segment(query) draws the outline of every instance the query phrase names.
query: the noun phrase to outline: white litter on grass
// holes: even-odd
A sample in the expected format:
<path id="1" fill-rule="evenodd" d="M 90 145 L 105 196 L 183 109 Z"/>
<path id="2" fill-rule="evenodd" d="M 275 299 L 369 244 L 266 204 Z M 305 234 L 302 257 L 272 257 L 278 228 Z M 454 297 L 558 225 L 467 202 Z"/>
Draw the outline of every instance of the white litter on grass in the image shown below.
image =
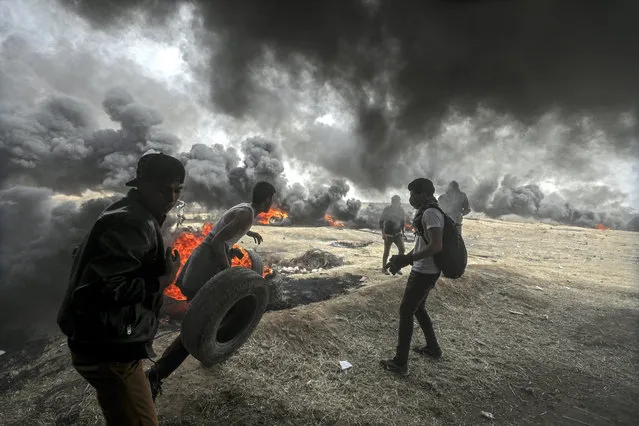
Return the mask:
<path id="1" fill-rule="evenodd" d="M 493 420 L 494 420 L 494 415 L 492 413 L 484 411 L 481 411 L 481 415 L 486 418 Z"/>
<path id="2" fill-rule="evenodd" d="M 346 370 L 351 368 L 353 367 L 352 364 L 347 361 L 339 361 L 340 366 L 342 370 Z"/>

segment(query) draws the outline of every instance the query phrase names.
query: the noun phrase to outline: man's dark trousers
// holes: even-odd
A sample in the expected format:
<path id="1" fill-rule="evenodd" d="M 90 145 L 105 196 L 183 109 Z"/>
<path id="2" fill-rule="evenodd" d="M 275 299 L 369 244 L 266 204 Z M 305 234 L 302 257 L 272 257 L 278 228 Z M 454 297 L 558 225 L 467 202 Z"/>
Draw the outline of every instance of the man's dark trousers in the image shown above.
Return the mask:
<path id="1" fill-rule="evenodd" d="M 426 300 L 431 290 L 435 285 L 441 273 L 431 274 L 424 274 L 412 271 L 408 278 L 406 289 L 400 307 L 400 314 L 398 344 L 394 361 L 400 365 L 407 365 L 413 332 L 413 316 L 416 318 L 425 336 L 427 347 L 434 349 L 439 347 L 433 327 L 431 319 L 425 307 Z"/>

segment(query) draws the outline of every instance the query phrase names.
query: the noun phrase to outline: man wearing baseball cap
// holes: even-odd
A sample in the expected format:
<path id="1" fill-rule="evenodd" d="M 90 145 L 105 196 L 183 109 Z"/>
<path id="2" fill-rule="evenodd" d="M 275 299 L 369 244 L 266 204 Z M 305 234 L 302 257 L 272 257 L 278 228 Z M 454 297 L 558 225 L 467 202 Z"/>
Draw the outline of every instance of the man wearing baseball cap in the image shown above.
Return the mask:
<path id="1" fill-rule="evenodd" d="M 155 356 L 151 345 L 157 328 L 163 290 L 175 279 L 180 262 L 179 253 L 165 248 L 160 228 L 167 214 L 176 205 L 183 187 L 186 169 L 178 159 L 161 153 L 144 155 L 138 162 L 136 177 L 125 184 L 132 188 L 125 197 L 115 202 L 102 212 L 81 244 L 75 251 L 68 289 L 58 315 L 58 324 L 67 337 L 74 368 L 96 389 L 98 401 L 108 425 L 157 425 L 158 421 L 149 385 L 143 370 L 141 360 Z"/>

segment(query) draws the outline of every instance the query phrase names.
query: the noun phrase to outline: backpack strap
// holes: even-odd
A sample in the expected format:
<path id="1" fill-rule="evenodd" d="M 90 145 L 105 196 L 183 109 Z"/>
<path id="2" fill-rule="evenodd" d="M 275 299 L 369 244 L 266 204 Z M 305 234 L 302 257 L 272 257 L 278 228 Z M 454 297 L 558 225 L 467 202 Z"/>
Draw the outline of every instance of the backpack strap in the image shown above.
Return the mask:
<path id="1" fill-rule="evenodd" d="M 425 237 L 426 229 L 424 229 L 422 221 L 423 215 L 428 208 L 434 208 L 444 215 L 445 218 L 445 214 L 439 206 L 439 205 L 435 203 L 430 203 L 432 204 L 427 204 L 424 208 L 419 211 L 415 218 L 417 220 L 412 224 L 416 230 L 418 235 L 426 242 Z"/>

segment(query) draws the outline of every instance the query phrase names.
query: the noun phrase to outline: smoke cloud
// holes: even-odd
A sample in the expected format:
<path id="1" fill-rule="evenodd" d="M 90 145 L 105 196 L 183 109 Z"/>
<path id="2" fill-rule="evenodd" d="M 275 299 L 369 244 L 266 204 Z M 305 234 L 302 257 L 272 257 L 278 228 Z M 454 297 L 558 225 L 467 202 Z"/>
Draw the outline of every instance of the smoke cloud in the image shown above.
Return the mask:
<path id="1" fill-rule="evenodd" d="M 0 235 L 2 239 L 0 246 L 0 272 L 3 294 L 2 306 L 0 310 L 0 347 L 9 348 L 14 337 L 52 331 L 56 328 L 55 317 L 59 304 L 64 295 L 71 265 L 71 255 L 75 246 L 80 242 L 99 214 L 114 198 L 93 199 L 79 205 L 74 202 L 58 202 L 52 198 L 53 194 L 51 189 L 18 186 L 0 191 Z"/>
<path id="2" fill-rule="evenodd" d="M 203 35 L 197 41 L 210 52 L 209 99 L 216 111 L 241 119 L 258 118 L 266 121 L 284 113 L 280 107 L 256 109 L 256 105 L 279 105 L 288 101 L 290 88 L 326 95 L 331 90 L 338 93 L 341 111 L 353 117 L 349 132 L 339 150 L 325 150 L 336 132 L 307 128 L 307 137 L 295 145 L 294 155 L 319 155 L 321 164 L 361 185 L 383 190 L 406 177 L 391 164 L 407 164 L 410 176 L 420 168 L 412 158 L 415 152 L 437 152 L 450 147 L 435 138 L 452 109 L 463 116 L 475 116 L 481 107 L 528 127 L 552 110 L 563 122 L 586 116 L 596 116 L 608 136 L 599 146 L 636 160 L 639 154 L 636 136 L 637 95 L 639 88 L 639 59 L 634 52 L 639 33 L 633 17 L 639 12 L 639 3 L 629 0 L 610 3 L 545 0 L 534 2 L 478 1 L 435 1 L 407 2 L 347 0 L 291 2 L 250 0 L 239 2 L 195 0 Z M 177 13 L 181 2 L 104 2 L 96 0 L 59 0 L 65 6 L 84 17 L 96 27 L 106 31 L 137 23 L 141 16 L 161 27 Z M 560 155 L 549 160 L 552 167 L 565 161 L 578 170 L 589 167 L 590 161 L 577 153 L 592 148 L 588 139 L 579 136 L 578 127 L 560 149 L 549 150 Z M 635 123 L 623 134 L 616 121 L 620 114 L 631 114 Z M 498 139 L 484 138 L 478 145 L 465 148 L 467 153 L 500 143 Z M 266 71 L 277 69 L 288 76 L 279 82 Z M 420 163 L 432 174 L 437 172 L 436 160 Z M 536 144 L 546 147 L 546 141 L 536 140 Z"/>

